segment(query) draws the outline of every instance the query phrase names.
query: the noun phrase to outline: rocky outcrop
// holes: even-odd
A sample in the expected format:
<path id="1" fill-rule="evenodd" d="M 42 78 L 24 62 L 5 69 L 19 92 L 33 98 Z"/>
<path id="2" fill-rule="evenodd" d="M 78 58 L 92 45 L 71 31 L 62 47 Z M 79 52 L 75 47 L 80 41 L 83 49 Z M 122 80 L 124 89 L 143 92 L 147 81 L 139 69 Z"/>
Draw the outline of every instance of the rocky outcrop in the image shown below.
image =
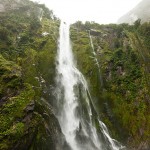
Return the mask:
<path id="1" fill-rule="evenodd" d="M 92 29 L 90 30 L 89 31 L 92 36 L 99 36 L 103 33 L 102 32 L 97 30 Z"/>

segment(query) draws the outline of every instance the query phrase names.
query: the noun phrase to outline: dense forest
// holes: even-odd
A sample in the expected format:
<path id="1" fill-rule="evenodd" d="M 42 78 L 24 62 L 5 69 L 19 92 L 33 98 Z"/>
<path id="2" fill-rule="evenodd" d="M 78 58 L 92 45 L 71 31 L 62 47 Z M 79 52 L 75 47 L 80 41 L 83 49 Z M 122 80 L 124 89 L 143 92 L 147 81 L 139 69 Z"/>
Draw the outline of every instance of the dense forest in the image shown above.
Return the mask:
<path id="1" fill-rule="evenodd" d="M 67 145 L 66 141 L 54 112 L 56 111 L 55 102 L 55 94 L 56 57 L 59 32 L 60 21 L 45 5 L 36 3 L 26 0 L 19 1 L 15 0 L 0 1 L 0 92 L 0 150 L 61 150 L 67 150 Z M 102 121 L 106 124 L 112 137 L 118 140 L 130 150 L 150 150 L 150 58 L 150 22 L 141 23 L 140 18 L 133 25 L 123 24 L 115 25 L 117 24 L 102 25 L 92 22 L 87 22 L 83 23 L 79 21 L 71 25 L 70 30 L 70 34 L 72 43 L 72 47 L 76 60 L 77 67 L 79 68 L 87 80 L 94 101 L 94 105 L 97 112 Z"/>

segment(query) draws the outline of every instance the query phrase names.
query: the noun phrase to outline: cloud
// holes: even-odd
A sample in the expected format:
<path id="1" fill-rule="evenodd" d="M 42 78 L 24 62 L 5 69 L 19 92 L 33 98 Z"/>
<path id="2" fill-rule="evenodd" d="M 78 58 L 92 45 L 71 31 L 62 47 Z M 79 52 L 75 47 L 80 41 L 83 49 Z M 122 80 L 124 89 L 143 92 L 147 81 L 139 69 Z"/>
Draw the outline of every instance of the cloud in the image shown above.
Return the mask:
<path id="1" fill-rule="evenodd" d="M 100 23 L 106 24 L 107 23 L 116 23 L 118 19 L 119 18 L 134 7 L 137 4 L 142 0 L 35 0 L 33 1 L 38 1 L 42 3 L 45 3 L 49 8 L 53 10 L 56 15 L 64 20 L 71 22 L 74 22 L 78 20 L 85 21 L 94 21 Z"/>

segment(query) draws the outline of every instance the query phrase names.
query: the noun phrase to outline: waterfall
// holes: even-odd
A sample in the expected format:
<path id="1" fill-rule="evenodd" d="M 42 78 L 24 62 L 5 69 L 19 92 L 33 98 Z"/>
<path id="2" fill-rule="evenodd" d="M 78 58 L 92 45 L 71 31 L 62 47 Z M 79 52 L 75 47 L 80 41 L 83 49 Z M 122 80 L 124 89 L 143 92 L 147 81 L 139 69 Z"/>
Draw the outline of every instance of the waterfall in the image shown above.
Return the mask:
<path id="1" fill-rule="evenodd" d="M 89 31 L 90 45 L 91 45 L 92 51 L 94 57 L 91 57 L 95 60 L 94 61 L 98 68 L 99 80 L 100 78 L 101 87 L 103 87 L 103 81 L 102 76 L 101 69 L 97 56 L 95 51 L 93 42 L 92 37 L 90 33 L 90 29 Z"/>
<path id="2" fill-rule="evenodd" d="M 56 90 L 57 94 L 56 99 L 57 97 L 57 110 L 56 115 L 58 119 L 62 131 L 66 139 L 66 141 L 69 146 L 69 150 L 120 150 L 121 148 L 120 144 L 116 145 L 116 142 L 110 137 L 107 129 L 105 125 L 99 120 L 92 103 L 92 98 L 89 91 L 87 83 L 84 77 L 80 71 L 76 67 L 71 47 L 69 25 L 61 21 L 60 30 L 60 34 L 58 46 L 57 63 L 57 68 L 56 82 L 57 86 Z"/>

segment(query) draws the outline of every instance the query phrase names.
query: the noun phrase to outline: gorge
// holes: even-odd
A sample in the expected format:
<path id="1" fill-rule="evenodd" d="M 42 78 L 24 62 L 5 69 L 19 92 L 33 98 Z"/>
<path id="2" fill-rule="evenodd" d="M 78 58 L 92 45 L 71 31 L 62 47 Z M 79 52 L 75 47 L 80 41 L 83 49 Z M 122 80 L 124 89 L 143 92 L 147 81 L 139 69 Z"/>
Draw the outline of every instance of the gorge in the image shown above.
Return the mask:
<path id="1" fill-rule="evenodd" d="M 55 16 L 45 5 L 36 3 L 26 0 L 21 1 L 15 0 L 9 1 L 1 1 L 0 10 L 0 150 L 126 150 L 150 150 L 150 99 L 149 89 L 150 81 L 150 22 L 141 23 L 140 20 L 135 21 L 133 25 L 123 23 L 119 25 L 113 24 L 103 25 L 93 22 L 88 22 L 83 23 L 79 21 L 73 24 L 68 25 Z"/>

